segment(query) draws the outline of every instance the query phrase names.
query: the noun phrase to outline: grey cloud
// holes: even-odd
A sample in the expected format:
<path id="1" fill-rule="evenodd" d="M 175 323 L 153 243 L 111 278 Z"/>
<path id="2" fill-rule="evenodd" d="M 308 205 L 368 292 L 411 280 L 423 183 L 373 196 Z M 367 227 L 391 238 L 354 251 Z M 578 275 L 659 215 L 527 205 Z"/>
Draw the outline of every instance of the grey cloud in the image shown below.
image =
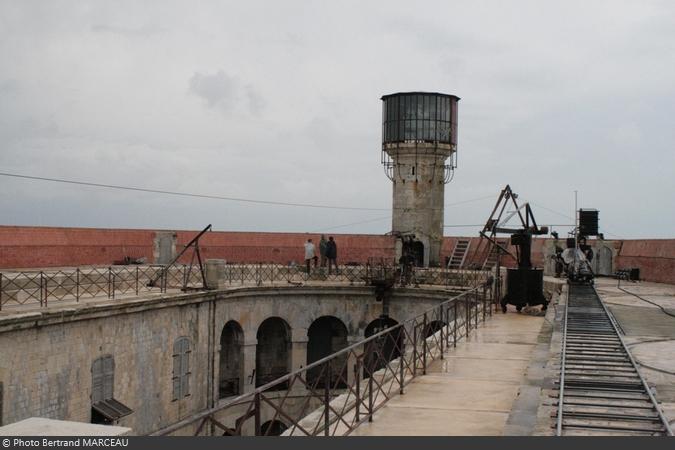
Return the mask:
<path id="1" fill-rule="evenodd" d="M 227 111 L 232 109 L 237 99 L 237 81 L 222 70 L 212 75 L 207 75 L 196 72 L 191 78 L 189 84 L 191 92 L 205 100 L 209 107 L 213 107 L 218 106 Z"/>
<path id="2" fill-rule="evenodd" d="M 381 207 L 391 206 L 391 185 L 380 168 L 380 95 L 401 90 L 436 90 L 460 95 L 459 169 L 446 190 L 446 203 L 495 194 L 508 182 L 525 199 L 568 214 L 573 190 L 579 190 L 582 207 L 598 207 L 604 227 L 627 236 L 673 236 L 675 213 L 666 208 L 675 190 L 672 118 L 675 114 L 673 49 L 675 6 L 670 2 L 599 1 L 537 2 L 447 2 L 430 0 L 421 6 L 401 1 L 320 3 L 204 0 L 198 9 L 186 2 L 95 2 L 72 0 L 65 2 L 0 2 L 0 60 L 9 63 L 0 65 L 0 165 L 18 172 L 182 191 L 299 202 Z M 185 228 L 213 222 L 219 229 L 298 231 L 369 220 L 370 214 L 252 206 L 76 188 L 0 178 L 0 209 L 5 219 L 28 224 Z M 495 199 L 446 208 L 446 224 L 482 223 Z M 390 221 L 338 230 L 377 233 L 388 232 Z M 537 220 L 559 222 L 560 216 L 537 210 Z M 475 234 L 476 228 L 446 231 Z"/>
<path id="3" fill-rule="evenodd" d="M 107 33 L 131 37 L 147 37 L 165 32 L 166 30 L 162 28 L 148 25 L 136 28 L 132 27 L 119 26 L 115 25 L 98 24 L 91 26 L 91 31 L 95 33 Z"/>
<path id="4" fill-rule="evenodd" d="M 212 74 L 203 74 L 199 72 L 194 73 L 189 82 L 189 89 L 191 93 L 203 99 L 210 108 L 218 108 L 227 113 L 231 112 L 240 107 L 244 107 L 251 113 L 258 116 L 264 108 L 265 104 L 265 100 L 256 90 L 252 85 L 243 85 L 237 77 L 229 75 L 222 70 Z"/>
<path id="5" fill-rule="evenodd" d="M 18 94 L 20 90 L 20 85 L 18 81 L 14 79 L 8 79 L 0 81 L 0 94 L 4 97 L 6 96 Z"/>

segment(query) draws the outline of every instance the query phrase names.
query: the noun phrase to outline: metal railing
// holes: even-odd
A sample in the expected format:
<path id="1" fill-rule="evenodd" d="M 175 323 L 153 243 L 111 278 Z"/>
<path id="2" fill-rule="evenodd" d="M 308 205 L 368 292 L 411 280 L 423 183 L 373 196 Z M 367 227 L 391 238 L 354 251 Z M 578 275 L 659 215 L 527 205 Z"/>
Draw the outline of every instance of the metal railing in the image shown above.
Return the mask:
<path id="1" fill-rule="evenodd" d="M 122 295 L 137 295 L 150 292 L 165 292 L 171 289 L 193 289 L 202 285 L 199 267 L 183 265 L 167 268 L 163 266 L 125 266 L 95 267 L 33 272 L 0 272 L 0 309 L 29 304 L 45 307 L 54 302 L 78 301 L 95 297 L 113 299 Z M 396 266 L 380 263 L 349 266 L 344 265 L 329 273 L 326 268 L 316 267 L 307 272 L 305 266 L 258 263 L 260 264 L 226 264 L 218 274 L 218 287 L 277 284 L 299 284 L 328 282 L 356 284 L 370 284 L 373 279 L 390 277 L 396 285 L 418 287 L 423 285 L 453 287 L 471 287 L 486 282 L 490 272 L 482 271 L 456 270 L 433 268 L 415 268 L 406 273 Z"/>
<path id="2" fill-rule="evenodd" d="M 486 281 L 489 276 L 490 271 L 461 270 L 434 268 L 414 268 L 406 273 L 399 266 L 378 262 L 378 263 L 358 265 L 343 265 L 330 272 L 326 267 L 312 267 L 308 273 L 305 266 L 256 263 L 258 264 L 229 264 L 224 266 L 219 276 L 220 283 L 226 285 L 241 285 L 252 283 L 259 285 L 278 282 L 299 283 L 328 281 L 337 282 L 347 282 L 351 284 L 366 283 L 375 278 L 390 278 L 399 286 L 419 286 L 423 285 L 446 286 L 473 286 Z"/>
<path id="3" fill-rule="evenodd" d="M 283 435 L 332 436 L 349 434 L 362 423 L 373 420 L 373 415 L 395 395 L 404 393 L 406 387 L 414 378 L 426 374 L 432 362 L 444 358 L 444 353 L 450 346 L 454 347 L 493 312 L 492 290 L 487 282 L 443 302 L 412 319 L 382 330 L 363 340 L 293 372 L 280 377 L 248 393 L 229 399 L 221 400 L 219 405 L 155 432 L 154 435 L 269 435 L 273 427 L 263 427 L 262 420 L 283 422 L 287 427 Z"/>
<path id="4" fill-rule="evenodd" d="M 175 266 L 165 271 L 163 266 L 111 266 L 104 268 L 94 267 L 52 271 L 0 273 L 0 310 L 7 307 L 35 304 L 45 307 L 53 302 L 76 301 L 99 297 L 113 299 L 117 296 L 129 294 L 138 296 L 142 293 L 153 292 L 165 292 L 169 289 L 183 289 L 200 285 L 201 277 L 198 267 L 182 266 Z"/>

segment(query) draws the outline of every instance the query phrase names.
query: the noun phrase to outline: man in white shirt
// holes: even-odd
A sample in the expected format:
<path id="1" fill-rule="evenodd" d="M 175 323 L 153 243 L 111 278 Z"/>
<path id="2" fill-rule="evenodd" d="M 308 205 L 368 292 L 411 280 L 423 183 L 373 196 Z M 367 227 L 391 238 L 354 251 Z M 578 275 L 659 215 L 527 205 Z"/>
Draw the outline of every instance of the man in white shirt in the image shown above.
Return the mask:
<path id="1" fill-rule="evenodd" d="M 308 239 L 304 245 L 305 253 L 305 258 L 307 273 L 310 274 L 310 266 L 311 260 L 314 260 L 314 264 L 316 268 L 317 262 L 317 257 L 315 253 L 315 247 L 313 243 L 312 244 L 312 239 Z"/>

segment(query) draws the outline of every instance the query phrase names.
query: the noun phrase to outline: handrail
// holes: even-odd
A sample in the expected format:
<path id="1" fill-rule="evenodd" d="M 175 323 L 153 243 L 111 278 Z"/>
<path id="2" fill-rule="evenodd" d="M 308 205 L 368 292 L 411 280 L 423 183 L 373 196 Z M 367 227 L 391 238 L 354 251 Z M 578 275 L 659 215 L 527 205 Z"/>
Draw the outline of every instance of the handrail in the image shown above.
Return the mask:
<path id="1" fill-rule="evenodd" d="M 248 393 L 236 396 L 225 403 L 208 409 L 156 431 L 151 435 L 168 435 L 200 422 L 196 434 L 201 433 L 206 421 L 228 432 L 235 430 L 241 433 L 242 423 L 254 416 L 260 417 L 261 399 L 275 412 L 275 417 L 291 418 L 291 413 L 280 406 L 276 406 L 267 400 L 266 393 L 271 392 L 281 392 L 274 389 L 287 383 L 285 399 L 289 396 L 293 383 L 302 383 L 307 390 L 306 397 L 313 399 L 318 398 L 317 389 L 324 392 L 322 406 L 292 420 L 293 431 L 300 430 L 306 434 L 317 434 L 322 431 L 328 436 L 330 424 L 345 425 L 347 434 L 366 419 L 372 420 L 373 412 L 388 401 L 392 385 L 396 384 L 400 392 L 411 379 L 425 373 L 428 362 L 443 357 L 443 347 L 447 348 L 452 335 L 453 345 L 463 336 L 457 333 L 460 318 L 468 336 L 473 321 L 477 327 L 481 311 L 484 322 L 487 310 L 492 315 L 492 303 L 487 297 L 485 283 L 442 302 L 420 314 L 379 332 L 255 389 Z M 326 384 L 322 387 L 310 384 L 305 374 L 322 368 L 328 381 L 331 363 L 351 356 L 356 362 L 354 367 L 355 379 L 341 389 Z M 234 428 L 225 426 L 213 416 L 232 407 L 249 404 L 247 411 L 238 421 Z M 318 420 L 325 422 L 322 428 L 318 422 L 313 431 L 309 431 L 299 423 L 307 417 L 319 412 Z M 398 357 L 384 361 L 383 350 L 386 344 L 393 344 L 399 353 Z M 444 325 L 429 336 L 430 319 L 440 320 Z M 341 395 L 354 398 L 344 398 L 343 410 L 339 414 L 333 402 Z M 370 401 L 375 389 L 376 395 L 383 394 L 385 399 L 376 406 Z M 405 348 L 405 338 L 412 343 L 412 352 Z M 457 304 L 461 304 L 466 309 L 457 315 Z M 370 396 L 367 403 L 361 396 L 366 390 Z M 450 330 L 450 314 L 453 310 L 452 325 Z M 386 363 L 382 368 L 372 363 Z M 386 383 L 390 383 L 386 392 L 383 386 Z M 422 366 L 421 374 L 417 369 L 421 362 Z M 257 424 L 255 434 L 260 434 Z M 348 364 L 341 369 L 349 370 Z M 362 406 L 366 412 L 359 411 Z M 367 378 L 369 382 L 361 384 Z"/>
<path id="2" fill-rule="evenodd" d="M 118 294 L 138 295 L 148 292 L 166 292 L 170 289 L 195 289 L 202 285 L 202 275 L 199 268 L 186 265 L 168 267 L 159 265 L 141 266 L 128 266 L 86 267 L 71 269 L 44 270 L 37 272 L 0 272 L 0 308 L 33 304 L 45 307 L 53 302 L 68 301 L 78 302 L 83 298 L 100 298 L 115 299 Z M 221 287 L 283 283 L 302 284 L 308 283 L 319 284 L 334 282 L 347 282 L 351 285 L 367 284 L 374 271 L 385 267 L 367 265 L 353 266 L 340 266 L 336 274 L 326 274 L 321 268 L 310 274 L 305 273 L 302 267 L 259 263 L 255 264 L 227 264 L 221 280 Z M 420 285 L 458 287 L 473 286 L 488 279 L 489 272 L 445 269 L 436 268 L 428 269 L 416 268 L 415 287 Z M 390 272 L 397 267 L 385 266 Z M 160 282 L 153 282 L 157 277 L 161 278 Z M 401 286 L 404 280 L 398 280 Z"/>

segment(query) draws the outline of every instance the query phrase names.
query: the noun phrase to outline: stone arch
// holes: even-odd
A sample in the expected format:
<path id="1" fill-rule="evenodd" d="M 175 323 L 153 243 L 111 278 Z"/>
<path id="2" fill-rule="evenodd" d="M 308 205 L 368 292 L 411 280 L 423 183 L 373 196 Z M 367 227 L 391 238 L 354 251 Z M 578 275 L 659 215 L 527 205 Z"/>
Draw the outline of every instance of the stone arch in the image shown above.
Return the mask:
<path id="1" fill-rule="evenodd" d="M 257 332 L 256 359 L 256 387 L 261 386 L 270 382 L 289 373 L 291 364 L 291 331 L 290 327 L 286 321 L 279 317 L 271 317 L 264 320 L 260 325 Z M 284 389 L 287 383 L 276 386 L 276 389 Z"/>
<path id="2" fill-rule="evenodd" d="M 243 364 L 243 353 L 244 333 L 242 328 L 238 322 L 231 320 L 225 324 L 222 330 L 220 340 L 219 379 L 219 398 L 223 398 L 241 394 L 243 382 L 242 372 Z"/>
<path id="3" fill-rule="evenodd" d="M 264 422 L 261 426 L 261 436 L 279 436 L 289 428 L 281 421 L 279 420 L 271 420 Z"/>
<path id="4" fill-rule="evenodd" d="M 348 346 L 348 331 L 346 326 L 343 321 L 333 316 L 321 316 L 312 322 L 308 329 L 307 360 L 308 365 L 342 349 Z M 307 372 L 307 381 L 310 386 L 325 387 L 326 369 L 330 370 L 330 385 L 332 388 L 339 387 L 345 387 L 347 378 L 347 369 L 346 365 L 347 357 L 347 353 L 330 361 L 328 367 L 318 367 L 311 369 Z"/>
<path id="5" fill-rule="evenodd" d="M 612 259 L 613 253 L 611 249 L 607 246 L 603 246 L 598 249 L 597 260 L 597 273 L 600 275 L 613 275 L 613 268 Z"/>
<path id="6" fill-rule="evenodd" d="M 404 333 L 402 327 L 396 329 L 384 334 L 380 337 L 370 341 L 366 344 L 366 350 L 364 378 L 366 378 L 373 372 L 385 367 L 386 363 L 401 356 L 401 352 Z M 367 338 L 376 334 L 388 328 L 395 327 L 399 322 L 389 317 L 379 317 L 369 323 L 364 332 L 364 336 Z"/>

